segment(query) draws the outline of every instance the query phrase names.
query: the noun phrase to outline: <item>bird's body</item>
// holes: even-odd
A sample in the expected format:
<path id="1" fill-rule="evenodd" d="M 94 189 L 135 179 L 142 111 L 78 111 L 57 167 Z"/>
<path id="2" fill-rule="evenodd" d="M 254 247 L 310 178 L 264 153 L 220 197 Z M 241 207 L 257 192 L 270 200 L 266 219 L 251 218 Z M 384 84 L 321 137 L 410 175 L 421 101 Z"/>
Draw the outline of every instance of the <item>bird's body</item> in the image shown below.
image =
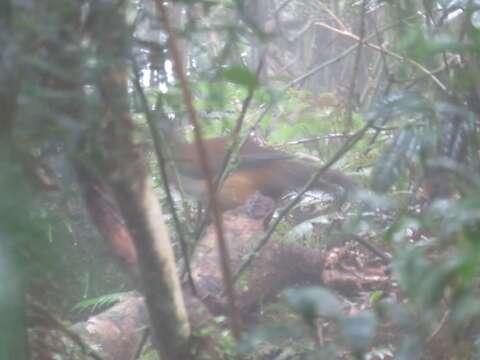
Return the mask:
<path id="1" fill-rule="evenodd" d="M 313 164 L 293 158 L 293 156 L 277 150 L 261 146 L 249 139 L 239 152 L 237 166 L 225 180 L 218 193 L 217 200 L 222 210 L 227 210 L 244 204 L 248 198 L 258 191 L 263 195 L 267 196 L 276 201 L 289 192 L 303 187 L 317 169 Z M 207 186 L 195 144 L 191 143 L 183 143 L 176 145 L 174 158 L 180 175 L 183 189 L 190 195 L 202 201 L 208 200 Z M 348 177 L 335 170 L 328 170 L 316 183 L 312 188 L 334 194 L 341 192 L 345 193 L 352 189 L 353 183 Z M 204 141 L 209 163 L 210 174 L 216 178 L 221 170 L 227 149 L 227 144 L 224 138 L 212 138 Z"/>

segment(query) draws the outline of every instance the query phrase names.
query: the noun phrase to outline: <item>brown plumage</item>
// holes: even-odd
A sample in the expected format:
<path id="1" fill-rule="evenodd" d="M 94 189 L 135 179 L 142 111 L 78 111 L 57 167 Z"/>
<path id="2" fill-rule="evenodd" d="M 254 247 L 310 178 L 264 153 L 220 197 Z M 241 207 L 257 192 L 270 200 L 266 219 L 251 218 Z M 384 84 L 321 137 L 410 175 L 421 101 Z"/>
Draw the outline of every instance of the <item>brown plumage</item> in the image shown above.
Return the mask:
<path id="1" fill-rule="evenodd" d="M 277 201 L 288 192 L 299 189 L 304 186 L 318 168 L 312 163 L 299 160 L 286 153 L 256 144 L 253 140 L 248 140 L 239 152 L 238 165 L 230 174 L 225 181 L 218 194 L 218 199 L 220 207 L 225 210 L 240 206 L 257 191 Z M 182 185 L 187 194 L 191 195 L 202 201 L 208 200 L 205 179 L 194 143 L 180 143 L 175 146 L 174 156 L 181 178 Z M 345 193 L 350 191 L 356 186 L 346 175 L 334 170 L 327 170 L 312 188 L 334 194 Z M 208 156 L 210 172 L 213 176 L 217 177 L 225 157 L 227 146 L 224 138 L 212 138 L 204 141 Z"/>

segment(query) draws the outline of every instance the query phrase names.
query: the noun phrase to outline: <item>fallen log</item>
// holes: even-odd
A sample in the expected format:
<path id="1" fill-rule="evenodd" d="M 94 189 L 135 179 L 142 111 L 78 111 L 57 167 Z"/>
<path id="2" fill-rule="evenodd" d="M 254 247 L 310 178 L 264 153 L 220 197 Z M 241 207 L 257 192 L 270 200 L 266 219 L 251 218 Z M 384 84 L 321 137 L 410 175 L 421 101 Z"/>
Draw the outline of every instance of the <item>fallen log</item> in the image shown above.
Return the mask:
<path id="1" fill-rule="evenodd" d="M 321 283 L 324 253 L 296 245 L 286 245 L 275 242 L 271 242 L 260 251 L 255 260 L 236 286 L 238 307 L 244 321 L 243 326 L 247 327 L 256 318 L 258 305 L 272 299 L 284 289 L 290 286 L 308 283 Z M 72 327 L 74 331 L 78 332 L 92 348 L 99 352 L 103 359 L 130 360 L 134 357 L 143 340 L 143 334 L 148 325 L 148 317 L 146 307 L 140 294 L 133 294 L 106 311 Z M 226 314 L 226 306 L 223 294 L 222 279 L 214 230 L 209 228 L 199 244 L 192 259 L 193 276 L 197 287 L 198 297 L 192 295 L 188 288 L 184 285 L 184 294 L 192 327 L 197 330 L 209 325 L 215 333 L 219 326 L 212 321 L 213 316 Z M 225 213 L 224 224 L 225 236 L 230 250 L 232 269 L 237 271 L 245 258 L 252 250 L 263 233 L 265 217 L 270 213 L 273 205 L 269 199 L 257 194 L 252 200 L 242 207 Z M 215 355 L 216 347 L 208 341 L 204 341 L 201 347 L 209 349 L 209 356 Z"/>

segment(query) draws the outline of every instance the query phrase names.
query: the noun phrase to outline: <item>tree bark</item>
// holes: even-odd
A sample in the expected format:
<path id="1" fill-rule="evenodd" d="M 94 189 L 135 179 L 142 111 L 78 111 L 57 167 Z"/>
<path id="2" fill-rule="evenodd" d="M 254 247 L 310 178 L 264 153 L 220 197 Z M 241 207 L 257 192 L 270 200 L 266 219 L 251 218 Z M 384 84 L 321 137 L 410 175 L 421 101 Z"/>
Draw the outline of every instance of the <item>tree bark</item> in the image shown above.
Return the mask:
<path id="1" fill-rule="evenodd" d="M 176 272 L 174 255 L 164 222 L 162 213 L 145 166 L 145 161 L 140 150 L 135 144 L 133 138 L 134 125 L 130 116 L 127 89 L 128 72 L 127 67 L 130 51 L 125 35 L 129 31 L 124 18 L 124 9 L 113 2 L 99 2 L 92 6 L 92 15 L 89 24 L 89 29 L 96 44 L 99 64 L 103 68 L 97 85 L 101 93 L 103 126 L 102 139 L 97 144 L 103 156 L 103 168 L 129 232 L 132 237 L 138 258 L 139 275 L 141 279 L 155 344 L 164 360 L 192 359 L 189 344 L 191 333 L 179 279 Z"/>

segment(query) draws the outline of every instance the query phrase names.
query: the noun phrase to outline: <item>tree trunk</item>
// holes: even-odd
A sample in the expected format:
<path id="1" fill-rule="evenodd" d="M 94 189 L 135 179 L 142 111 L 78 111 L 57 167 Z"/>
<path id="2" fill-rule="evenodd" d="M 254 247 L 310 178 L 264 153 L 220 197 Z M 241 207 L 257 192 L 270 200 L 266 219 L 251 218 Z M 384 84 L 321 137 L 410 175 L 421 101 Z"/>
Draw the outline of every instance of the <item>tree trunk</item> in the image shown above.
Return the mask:
<path id="1" fill-rule="evenodd" d="M 15 145 L 12 139 L 13 126 L 16 114 L 19 79 L 17 70 L 18 62 L 16 45 L 12 27 L 12 8 L 9 0 L 0 3 L 0 108 L 2 112 L 0 120 L 0 188 L 9 193 L 3 193 L 0 208 L 0 282 L 1 286 L 0 305 L 0 359 L 28 359 L 28 351 L 25 306 L 24 277 L 19 251 L 20 244 L 19 239 L 24 231 L 23 227 L 28 228 L 29 224 L 25 222 L 29 204 L 20 200 L 15 195 L 21 195 L 23 189 L 18 180 L 23 178 L 15 152 Z"/>
<path id="2" fill-rule="evenodd" d="M 98 83 L 103 105 L 101 115 L 105 125 L 100 146 L 102 152 L 107 178 L 133 240 L 138 258 L 138 264 L 155 343 L 163 359 L 179 360 L 193 358 L 189 349 L 190 328 L 179 279 L 176 272 L 174 255 L 164 222 L 160 206 L 155 195 L 140 149 L 134 144 L 133 137 L 134 126 L 130 116 L 127 89 L 127 62 L 130 50 L 126 41 L 128 29 L 124 19 L 124 10 L 113 3 L 102 2 L 92 6 L 93 16 L 90 23 L 90 30 L 97 47 L 99 63 L 103 71 Z"/>

